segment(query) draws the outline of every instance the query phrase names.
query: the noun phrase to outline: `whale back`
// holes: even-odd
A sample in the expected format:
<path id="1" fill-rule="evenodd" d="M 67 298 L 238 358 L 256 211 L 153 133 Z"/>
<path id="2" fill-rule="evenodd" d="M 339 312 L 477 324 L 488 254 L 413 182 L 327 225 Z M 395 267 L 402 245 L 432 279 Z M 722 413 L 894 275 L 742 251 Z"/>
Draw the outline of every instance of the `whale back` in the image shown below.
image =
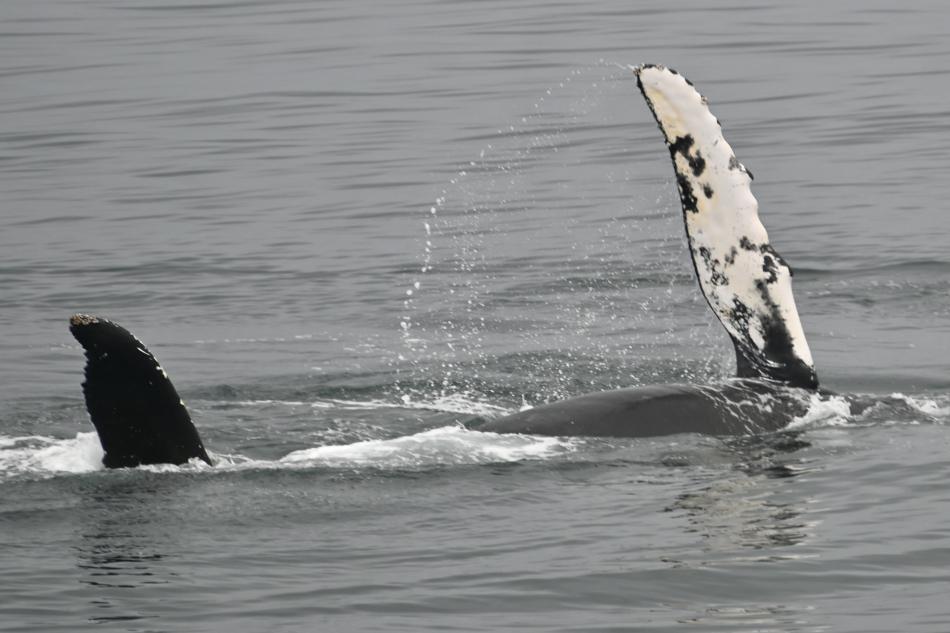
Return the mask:
<path id="1" fill-rule="evenodd" d="M 672 159 L 681 201 L 689 249 L 700 288 L 710 307 L 732 339 L 736 352 L 738 377 L 762 378 L 804 388 L 817 389 L 817 376 L 792 293 L 790 267 L 771 245 L 768 235 L 758 216 L 758 205 L 750 187 L 752 175 L 738 160 L 723 136 L 719 121 L 709 110 L 705 100 L 685 77 L 663 66 L 646 65 L 636 68 L 638 85 L 662 131 Z"/>
<path id="2" fill-rule="evenodd" d="M 211 464 L 200 437 L 185 406 L 167 375 L 150 351 L 126 329 L 110 321 L 89 315 L 74 315 L 70 320 L 70 331 L 85 350 L 86 362 L 83 390 L 88 411 L 105 453 L 103 464 L 111 468 L 163 463 L 182 464 L 195 457 Z"/>

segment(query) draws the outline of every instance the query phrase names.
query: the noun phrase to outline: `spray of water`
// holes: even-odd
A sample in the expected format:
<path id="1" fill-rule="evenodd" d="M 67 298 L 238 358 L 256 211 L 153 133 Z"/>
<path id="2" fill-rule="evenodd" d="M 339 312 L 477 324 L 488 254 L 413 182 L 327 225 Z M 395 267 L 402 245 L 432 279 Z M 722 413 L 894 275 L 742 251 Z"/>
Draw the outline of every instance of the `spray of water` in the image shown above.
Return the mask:
<path id="1" fill-rule="evenodd" d="M 477 158 L 461 164 L 424 213 L 421 263 L 407 286 L 399 322 L 402 341 L 397 392 L 403 402 L 428 401 L 457 394 L 510 404 L 544 402 L 587 391 L 674 379 L 700 379 L 728 374 L 731 362 L 729 351 L 696 292 L 683 243 L 679 204 L 670 181 L 640 175 L 634 155 L 645 152 L 633 140 L 630 112 L 636 98 L 629 67 L 605 62 L 574 70 L 542 94 L 515 122 L 486 137 Z M 656 139 L 650 137 L 649 156 L 659 155 Z M 652 122 L 645 116 L 641 124 L 652 132 Z"/>

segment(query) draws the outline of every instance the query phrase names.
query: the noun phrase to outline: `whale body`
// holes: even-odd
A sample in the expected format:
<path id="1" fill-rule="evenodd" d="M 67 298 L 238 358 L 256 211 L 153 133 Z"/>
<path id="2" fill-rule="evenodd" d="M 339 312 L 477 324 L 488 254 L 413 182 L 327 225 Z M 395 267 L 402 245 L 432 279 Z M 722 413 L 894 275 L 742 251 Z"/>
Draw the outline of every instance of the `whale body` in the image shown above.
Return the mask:
<path id="1" fill-rule="evenodd" d="M 473 425 L 475 431 L 556 436 L 617 437 L 651 437 L 691 433 L 718 436 L 726 436 L 769 433 L 780 430 L 796 417 L 806 413 L 806 401 L 801 391 L 766 381 L 742 379 L 716 384 L 658 384 L 591 393 L 535 407 L 496 419 Z"/>

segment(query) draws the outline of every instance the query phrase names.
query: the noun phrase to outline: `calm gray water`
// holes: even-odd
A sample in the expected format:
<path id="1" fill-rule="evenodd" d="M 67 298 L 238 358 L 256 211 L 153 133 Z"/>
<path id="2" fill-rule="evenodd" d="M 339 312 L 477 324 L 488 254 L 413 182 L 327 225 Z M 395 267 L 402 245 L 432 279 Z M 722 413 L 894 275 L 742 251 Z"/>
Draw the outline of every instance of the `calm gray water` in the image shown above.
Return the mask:
<path id="1" fill-rule="evenodd" d="M 717 2 L 347 2 L 290 0 L 94 2 L 6 0 L 0 5 L 0 555 L 0 631 L 945 631 L 950 629 L 950 255 L 946 202 L 950 197 L 950 5 L 942 2 L 763 2 L 747 7 Z M 730 345 L 694 285 L 667 153 L 627 65 L 662 62 L 686 73 L 708 98 L 737 154 L 756 176 L 755 191 L 773 243 L 794 267 L 797 301 L 823 384 L 845 396 L 814 401 L 789 438 L 597 440 L 502 436 L 462 430 L 457 424 L 592 390 L 662 381 L 720 380 L 732 371 Z M 189 406 L 217 465 L 104 471 L 80 393 L 83 354 L 65 327 L 76 311 L 104 314 L 134 330 L 164 364 Z"/>

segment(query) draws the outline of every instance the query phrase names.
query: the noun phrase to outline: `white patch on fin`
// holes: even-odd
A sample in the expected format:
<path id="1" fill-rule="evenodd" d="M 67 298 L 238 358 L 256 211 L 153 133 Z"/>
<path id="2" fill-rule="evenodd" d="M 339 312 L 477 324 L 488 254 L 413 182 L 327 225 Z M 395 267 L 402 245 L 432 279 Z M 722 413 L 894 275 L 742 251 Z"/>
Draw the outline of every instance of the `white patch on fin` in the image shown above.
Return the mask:
<path id="1" fill-rule="evenodd" d="M 737 370 L 740 377 L 762 377 L 808 388 L 816 388 L 818 383 L 812 358 L 795 305 L 791 287 L 791 270 L 770 244 L 768 235 L 758 216 L 758 204 L 750 189 L 751 175 L 737 159 L 723 136 L 719 122 L 708 109 L 706 101 L 683 76 L 662 66 L 645 65 L 635 68 L 639 86 L 663 133 L 672 158 L 681 200 L 690 251 L 701 289 L 710 306 L 733 340 L 737 354 Z"/>

